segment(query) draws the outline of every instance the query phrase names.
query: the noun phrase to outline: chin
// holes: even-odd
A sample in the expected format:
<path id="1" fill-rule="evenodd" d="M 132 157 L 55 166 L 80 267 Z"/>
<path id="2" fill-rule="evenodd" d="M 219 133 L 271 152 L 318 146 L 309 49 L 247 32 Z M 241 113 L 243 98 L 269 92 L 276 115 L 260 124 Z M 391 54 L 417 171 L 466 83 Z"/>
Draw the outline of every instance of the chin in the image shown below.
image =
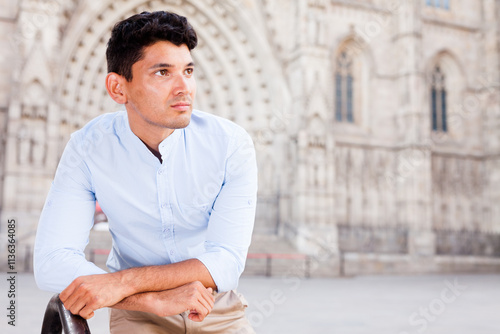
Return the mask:
<path id="1" fill-rule="evenodd" d="M 170 121 L 168 127 L 174 129 L 179 129 L 187 127 L 189 125 L 191 118 L 191 112 L 187 113 L 187 112 L 178 116 L 173 120 Z"/>

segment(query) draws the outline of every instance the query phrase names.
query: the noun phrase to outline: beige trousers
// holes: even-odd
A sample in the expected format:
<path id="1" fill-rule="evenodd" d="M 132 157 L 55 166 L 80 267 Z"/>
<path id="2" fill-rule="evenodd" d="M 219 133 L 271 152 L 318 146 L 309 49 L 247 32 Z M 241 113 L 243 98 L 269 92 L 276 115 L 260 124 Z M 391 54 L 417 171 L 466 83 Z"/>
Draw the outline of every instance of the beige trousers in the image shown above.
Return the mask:
<path id="1" fill-rule="evenodd" d="M 191 321 L 188 317 L 189 312 L 185 312 L 179 315 L 167 317 L 160 317 L 151 313 L 114 309 L 110 309 L 110 333 L 115 334 L 206 334 L 224 333 L 237 334 L 256 334 L 245 316 L 245 310 L 247 303 L 242 295 L 233 290 L 228 292 L 216 294 L 215 304 L 211 313 L 201 322 L 197 322 Z"/>

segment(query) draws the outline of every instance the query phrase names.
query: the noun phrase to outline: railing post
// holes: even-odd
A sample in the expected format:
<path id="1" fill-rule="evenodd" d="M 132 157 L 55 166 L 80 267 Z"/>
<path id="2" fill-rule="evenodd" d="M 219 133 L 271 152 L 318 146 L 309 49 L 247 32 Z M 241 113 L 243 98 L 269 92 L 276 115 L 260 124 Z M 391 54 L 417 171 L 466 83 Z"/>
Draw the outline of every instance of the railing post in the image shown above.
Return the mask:
<path id="1" fill-rule="evenodd" d="M 310 278 L 311 264 L 311 259 L 309 255 L 306 255 L 305 262 L 305 276 L 306 278 Z"/>
<path id="2" fill-rule="evenodd" d="M 59 298 L 59 294 L 57 294 L 52 297 L 47 306 L 43 321 L 41 334 L 61 334 L 64 330 L 64 334 L 89 334 L 91 333 L 86 320 L 77 315 L 73 315 L 70 311 L 66 309 Z"/>
<path id="3" fill-rule="evenodd" d="M 29 245 L 27 245 L 25 249 L 24 269 L 25 271 L 26 272 L 30 272 L 32 267 L 31 265 L 32 257 L 31 250 L 31 246 Z"/>
<path id="4" fill-rule="evenodd" d="M 270 254 L 266 254 L 266 275 L 267 277 L 271 277 L 272 273 L 272 266 L 271 262 L 272 260 L 272 256 Z"/>
<path id="5" fill-rule="evenodd" d="M 344 251 L 340 250 L 339 253 L 339 275 L 340 277 L 344 277 L 345 275 L 345 255 Z"/>

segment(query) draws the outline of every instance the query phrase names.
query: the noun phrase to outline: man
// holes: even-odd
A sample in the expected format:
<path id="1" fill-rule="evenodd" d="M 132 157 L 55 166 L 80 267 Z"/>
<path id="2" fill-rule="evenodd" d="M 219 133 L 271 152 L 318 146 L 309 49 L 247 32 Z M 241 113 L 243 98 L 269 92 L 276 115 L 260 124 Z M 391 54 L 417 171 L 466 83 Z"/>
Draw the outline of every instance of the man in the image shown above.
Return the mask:
<path id="1" fill-rule="evenodd" d="M 244 315 L 245 301 L 234 289 L 243 270 L 252 232 L 255 214 L 257 179 L 255 153 L 251 139 L 242 128 L 227 120 L 192 109 L 195 93 L 194 64 L 190 52 L 197 44 L 196 33 L 184 17 L 168 12 L 143 12 L 116 24 L 107 47 L 108 74 L 106 78 L 106 89 L 114 101 L 125 106 L 126 111 L 101 115 L 73 134 L 62 156 L 41 216 L 35 244 L 35 277 L 40 289 L 62 291 L 59 296 L 68 310 L 87 319 L 99 308 L 111 307 L 110 326 L 113 333 L 254 333 Z M 83 252 L 92 226 L 96 199 L 108 218 L 113 244 L 107 263 L 111 273 L 106 273 L 85 259 Z"/>

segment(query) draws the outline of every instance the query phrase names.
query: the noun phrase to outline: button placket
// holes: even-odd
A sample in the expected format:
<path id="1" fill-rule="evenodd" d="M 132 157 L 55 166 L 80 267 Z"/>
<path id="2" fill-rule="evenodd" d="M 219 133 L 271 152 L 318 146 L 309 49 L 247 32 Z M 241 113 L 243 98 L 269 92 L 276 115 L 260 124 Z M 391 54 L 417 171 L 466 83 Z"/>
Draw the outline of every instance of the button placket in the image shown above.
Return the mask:
<path id="1" fill-rule="evenodd" d="M 175 246 L 174 231 L 174 220 L 171 202 L 172 190 L 170 186 L 169 188 L 170 176 L 166 167 L 173 153 L 175 145 L 181 136 L 182 131 L 176 130 L 159 145 L 159 151 L 162 156 L 163 162 L 157 173 L 158 197 L 161 214 L 162 224 L 162 237 L 166 253 L 169 257 L 171 262 L 175 262 L 177 258 L 177 251 Z"/>
<path id="2" fill-rule="evenodd" d="M 166 253 L 172 262 L 176 261 L 176 256 L 175 241 L 173 235 L 173 223 L 174 221 L 172 208 L 170 204 L 170 198 L 169 183 L 168 174 L 165 167 L 161 167 L 158 171 L 157 175 L 158 197 L 159 205 L 161 214 L 162 224 L 162 238 L 164 245 Z"/>

